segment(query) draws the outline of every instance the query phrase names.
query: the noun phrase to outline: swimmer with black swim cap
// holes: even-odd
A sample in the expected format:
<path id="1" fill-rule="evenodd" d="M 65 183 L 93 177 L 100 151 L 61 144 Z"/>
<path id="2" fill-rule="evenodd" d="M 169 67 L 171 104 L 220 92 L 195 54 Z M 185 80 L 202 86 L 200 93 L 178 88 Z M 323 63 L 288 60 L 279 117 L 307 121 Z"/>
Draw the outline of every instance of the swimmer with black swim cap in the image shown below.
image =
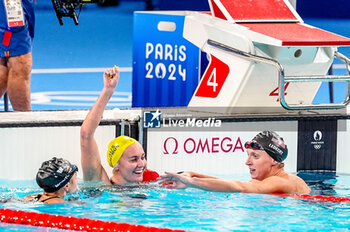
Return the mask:
<path id="1" fill-rule="evenodd" d="M 276 132 L 270 131 L 265 131 L 258 133 L 252 140 L 245 143 L 245 148 L 248 149 L 263 150 L 275 160 L 280 163 L 282 162 L 287 158 L 288 152 L 287 146 L 285 144 L 283 138 L 279 136 Z"/>
<path id="2" fill-rule="evenodd" d="M 282 137 L 280 137 L 275 131 L 264 131 L 257 134 L 252 140 L 245 143 L 248 157 L 245 163 L 249 168 L 251 180 L 247 182 L 236 180 L 227 180 L 196 173 L 194 172 L 185 172 L 181 174 L 166 172 L 166 174 L 160 177 L 160 184 L 172 182 L 173 183 L 166 186 L 169 188 L 184 188 L 189 186 L 213 191 L 226 192 L 264 193 L 285 193 L 306 194 L 312 191 L 302 179 L 295 175 L 289 174 L 285 171 L 283 162 L 286 158 L 288 154 L 288 150 Z"/>
<path id="3" fill-rule="evenodd" d="M 28 201 L 34 201 L 46 203 L 63 203 L 65 202 L 64 198 L 67 193 L 71 193 L 77 190 L 77 175 L 78 169 L 76 165 L 73 165 L 68 161 L 64 159 L 54 157 L 47 161 L 43 162 L 37 173 L 36 177 L 36 181 L 40 188 L 44 189 L 44 193 L 40 194 L 34 194 L 26 196 L 23 200 Z"/>

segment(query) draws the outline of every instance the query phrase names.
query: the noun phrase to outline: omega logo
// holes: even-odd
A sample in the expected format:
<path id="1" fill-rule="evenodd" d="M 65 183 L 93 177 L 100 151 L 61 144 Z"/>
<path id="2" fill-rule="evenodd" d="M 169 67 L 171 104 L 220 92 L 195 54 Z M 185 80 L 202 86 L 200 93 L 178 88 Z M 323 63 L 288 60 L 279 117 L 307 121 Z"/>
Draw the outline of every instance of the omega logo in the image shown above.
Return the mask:
<path id="1" fill-rule="evenodd" d="M 165 155 L 182 153 L 180 154 L 220 154 L 240 152 L 244 152 L 244 147 L 241 141 L 240 137 L 233 138 L 229 137 L 221 137 L 199 138 L 193 138 L 191 137 L 180 139 L 180 143 L 175 137 L 169 137 L 164 140 L 163 145 L 163 154 Z"/>
<path id="2" fill-rule="evenodd" d="M 178 154 L 178 142 L 176 138 L 172 137 L 168 137 L 164 142 L 164 149 L 163 154 L 171 154 L 168 152 L 168 140 L 170 144 L 172 142 L 170 141 L 174 141 L 174 145 L 176 145 L 171 147 L 173 147 L 171 155 L 172 154 Z M 170 147 L 172 145 L 169 146 Z"/>

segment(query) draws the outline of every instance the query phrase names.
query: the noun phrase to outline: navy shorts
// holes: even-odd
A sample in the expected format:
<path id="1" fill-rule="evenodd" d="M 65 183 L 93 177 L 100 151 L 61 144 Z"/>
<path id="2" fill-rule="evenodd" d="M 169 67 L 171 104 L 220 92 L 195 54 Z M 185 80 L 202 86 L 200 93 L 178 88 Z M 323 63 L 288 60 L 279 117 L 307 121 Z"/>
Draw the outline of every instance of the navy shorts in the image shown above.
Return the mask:
<path id="1" fill-rule="evenodd" d="M 3 0 L 0 0 L 0 57 L 9 57 L 21 55 L 28 53 L 32 51 L 32 43 L 34 36 L 35 15 L 34 12 L 34 0 L 22 0 L 22 4 L 24 12 L 25 24 L 24 26 L 16 27 L 8 27 L 7 24 L 6 13 Z M 10 40 L 8 46 L 3 44 L 5 33 L 9 34 L 7 33 L 10 32 L 11 34 Z"/>

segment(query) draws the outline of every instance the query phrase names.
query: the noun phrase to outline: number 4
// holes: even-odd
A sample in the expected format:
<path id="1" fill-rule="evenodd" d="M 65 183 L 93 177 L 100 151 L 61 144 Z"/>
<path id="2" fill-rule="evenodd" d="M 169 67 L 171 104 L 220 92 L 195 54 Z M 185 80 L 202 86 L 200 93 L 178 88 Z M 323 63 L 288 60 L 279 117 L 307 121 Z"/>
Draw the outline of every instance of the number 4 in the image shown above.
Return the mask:
<path id="1" fill-rule="evenodd" d="M 277 96 L 278 98 L 279 94 L 278 92 L 279 88 L 278 87 L 274 89 L 269 95 L 270 96 Z M 290 83 L 291 82 L 286 82 L 284 88 L 285 91 L 286 91 L 288 87 Z M 287 93 L 285 92 L 284 94 L 286 97 Z M 279 98 L 276 100 L 279 101 Z"/>
<path id="2" fill-rule="evenodd" d="M 213 88 L 213 92 L 216 92 L 216 88 L 218 85 L 218 83 L 216 81 L 216 68 L 214 68 L 207 81 L 207 86 L 212 86 Z"/>

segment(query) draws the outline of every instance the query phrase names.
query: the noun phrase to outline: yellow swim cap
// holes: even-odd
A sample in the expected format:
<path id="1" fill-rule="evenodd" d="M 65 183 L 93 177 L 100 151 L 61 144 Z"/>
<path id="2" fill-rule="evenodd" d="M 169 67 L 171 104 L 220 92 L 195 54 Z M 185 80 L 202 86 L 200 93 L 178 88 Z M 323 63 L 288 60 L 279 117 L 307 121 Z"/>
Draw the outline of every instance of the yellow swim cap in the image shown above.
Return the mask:
<path id="1" fill-rule="evenodd" d="M 117 163 L 121 157 L 126 148 L 135 143 L 138 143 L 138 141 L 128 136 L 119 136 L 111 141 L 108 146 L 107 157 L 108 162 L 111 167 L 114 167 Z"/>

